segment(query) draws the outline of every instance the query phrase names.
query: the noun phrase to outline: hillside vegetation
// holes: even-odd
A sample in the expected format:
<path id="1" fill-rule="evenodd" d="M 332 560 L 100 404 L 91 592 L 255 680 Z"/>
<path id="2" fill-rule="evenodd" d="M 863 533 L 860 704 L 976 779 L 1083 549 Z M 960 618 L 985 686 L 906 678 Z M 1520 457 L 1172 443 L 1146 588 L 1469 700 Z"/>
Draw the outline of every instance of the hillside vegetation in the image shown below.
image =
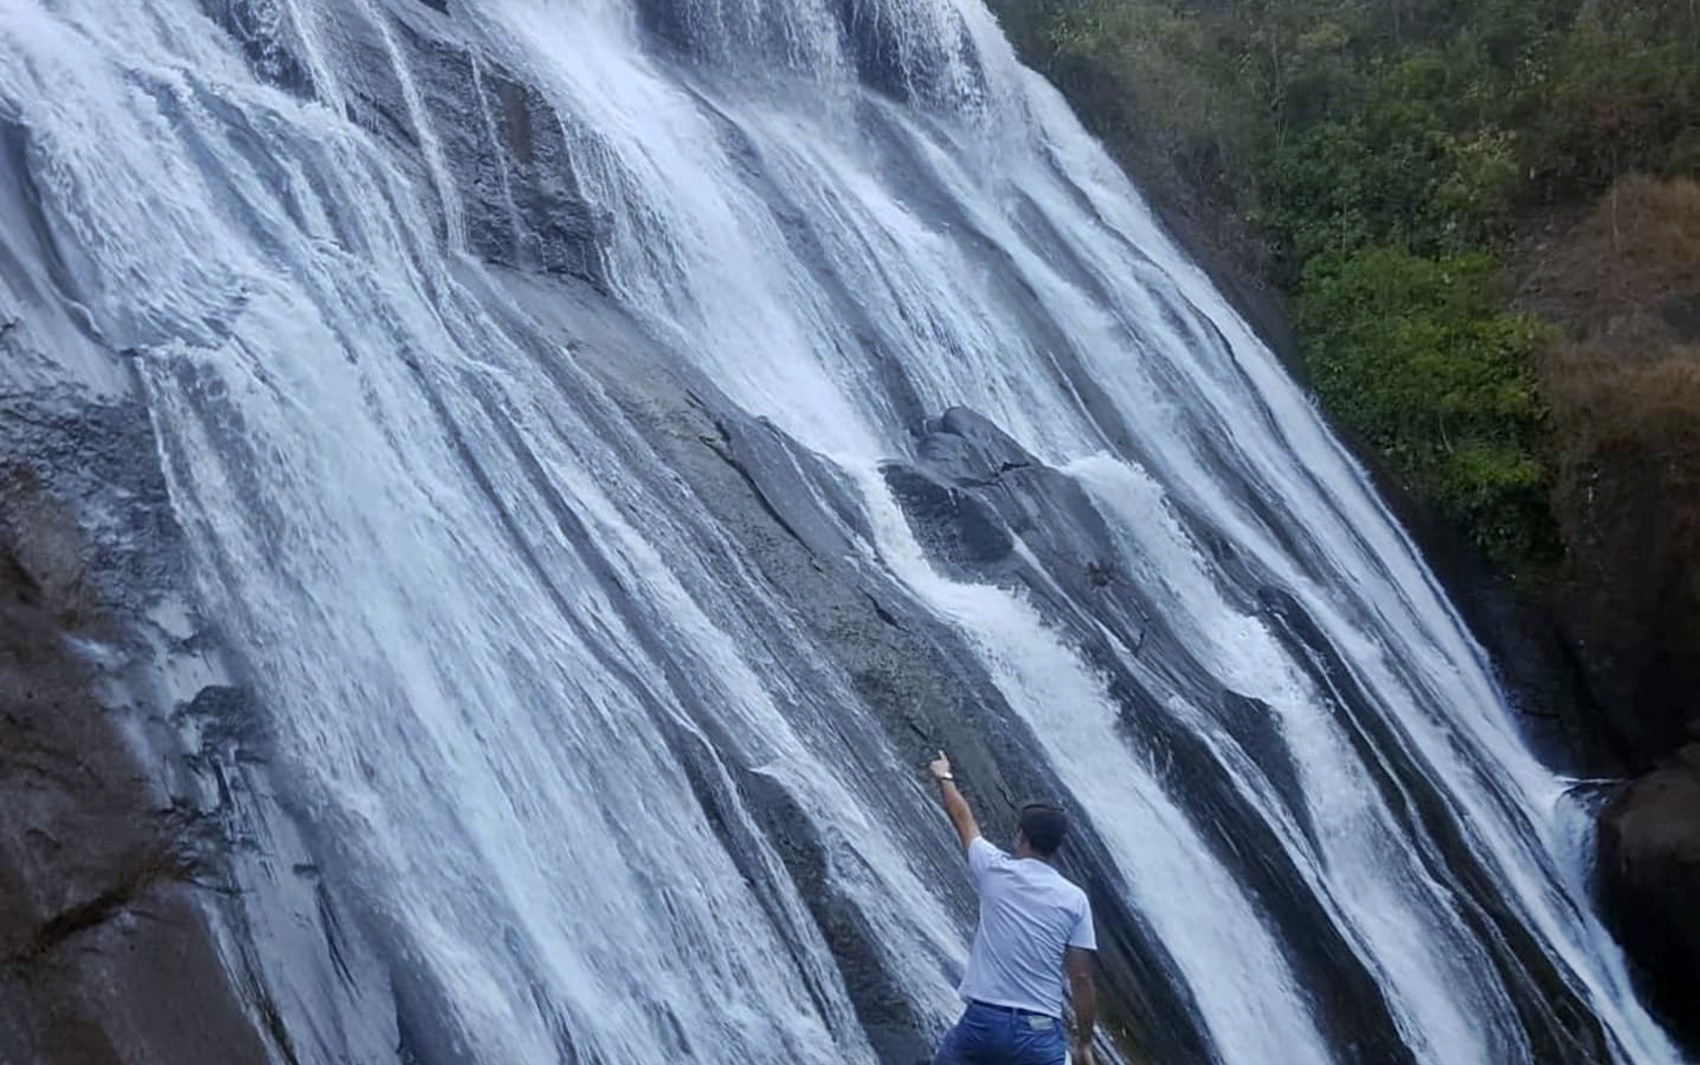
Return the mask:
<path id="1" fill-rule="evenodd" d="M 1006 28 L 1028 60 L 1053 80 L 1177 226 L 1241 275 L 1261 280 L 1286 303 L 1309 381 L 1332 418 L 1373 451 L 1430 518 L 1464 536 L 1526 597 L 1540 598 L 1578 657 L 1618 753 L 1637 765 L 1680 743 L 1700 676 L 1700 546 L 1695 533 L 1700 363 L 1700 132 L 1700 4 L 1693 0 L 1199 0 L 993 0 Z"/>

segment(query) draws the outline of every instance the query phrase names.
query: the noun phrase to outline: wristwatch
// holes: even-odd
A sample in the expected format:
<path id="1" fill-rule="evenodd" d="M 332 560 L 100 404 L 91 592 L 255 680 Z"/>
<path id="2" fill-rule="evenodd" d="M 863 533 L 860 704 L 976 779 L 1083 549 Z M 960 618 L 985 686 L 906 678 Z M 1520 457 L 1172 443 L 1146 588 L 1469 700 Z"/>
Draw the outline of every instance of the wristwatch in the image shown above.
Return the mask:
<path id="1" fill-rule="evenodd" d="M 941 775 L 935 775 L 935 780 L 939 782 L 946 782 L 944 781 L 954 782 L 955 780 L 953 773 L 948 773 Z"/>

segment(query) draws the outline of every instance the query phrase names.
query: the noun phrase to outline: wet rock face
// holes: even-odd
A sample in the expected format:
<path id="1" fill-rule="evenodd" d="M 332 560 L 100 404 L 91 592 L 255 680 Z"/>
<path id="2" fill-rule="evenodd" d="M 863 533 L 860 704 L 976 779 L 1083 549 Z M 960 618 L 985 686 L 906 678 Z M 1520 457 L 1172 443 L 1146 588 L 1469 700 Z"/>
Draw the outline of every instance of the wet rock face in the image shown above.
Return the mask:
<path id="1" fill-rule="evenodd" d="M 610 220 L 581 194 L 565 120 L 538 89 L 464 47 L 429 38 L 398 24 L 397 36 L 423 99 L 428 121 L 460 200 L 467 249 L 487 261 L 512 268 L 573 276 L 601 287 L 605 281 L 600 249 L 608 239 Z M 401 129 L 404 143 L 418 135 L 408 131 L 412 121 L 392 128 L 386 116 L 408 113 L 400 86 L 387 79 L 372 79 L 367 87 L 376 132 Z M 381 63 L 385 57 L 374 48 L 370 61 Z"/>
<path id="2" fill-rule="evenodd" d="M 148 613 L 162 592 L 186 585 L 175 528 L 146 413 L 134 403 L 83 403 L 69 393 L 52 392 L 0 402 L 0 1063 L 15 1065 L 257 1065 L 275 1061 L 390 1060 L 318 1051 L 288 1033 L 285 1017 L 293 1004 L 268 985 L 257 959 L 283 957 L 296 947 L 277 934 L 259 945 L 244 908 L 260 894 L 233 876 L 234 841 L 268 838 L 229 810 L 235 735 L 244 729 L 246 703 L 226 687 L 208 686 L 179 704 L 159 668 L 162 656 L 181 654 L 206 663 L 206 638 L 149 628 Z M 183 750 L 176 727 L 186 719 L 197 721 L 202 751 Z M 283 913 L 287 928 L 312 928 L 299 909 Z M 273 841 L 264 858 L 287 869 L 290 859 Z M 223 773 L 219 786 L 195 780 Z"/>
<path id="3" fill-rule="evenodd" d="M 297 54 L 294 29 L 289 11 L 274 0 L 202 0 L 202 7 L 206 14 L 235 40 L 257 72 L 272 84 L 303 97 L 312 97 L 316 91 L 312 75 Z"/>
<path id="4" fill-rule="evenodd" d="M 1076 481 L 1030 454 L 1000 428 L 971 409 L 957 407 L 926 423 L 913 463 L 888 463 L 883 472 L 919 543 L 936 564 L 959 579 L 1023 587 L 1062 623 L 1085 621 L 1078 604 L 1092 603 L 1096 619 L 1082 626 L 1087 631 L 1105 623 L 1133 648 L 1142 644 L 1148 619 L 1137 598 L 1108 560 L 1117 556 L 1109 526 Z M 1025 556 L 1017 551 L 1017 540 L 1031 549 Z"/>
<path id="5" fill-rule="evenodd" d="M 196 833 L 192 818 L 159 804 L 106 706 L 96 696 L 94 670 L 71 651 L 62 619 L 64 608 L 9 550 L 0 555 L 0 1060 L 58 1065 L 174 1065 L 210 1061 L 262 1065 L 268 1060 L 263 1040 L 237 999 L 200 906 Z"/>
<path id="6" fill-rule="evenodd" d="M 201 0 L 209 16 L 230 35 L 260 77 L 286 91 L 326 103 L 394 150 L 420 188 L 436 199 L 442 215 L 458 214 L 466 249 L 486 261 L 516 269 L 576 277 L 600 286 L 606 281 L 602 253 L 612 221 L 582 193 L 566 119 L 536 88 L 474 50 L 435 33 L 454 24 L 454 12 L 445 0 L 419 0 L 417 7 L 381 13 L 352 5 L 327 11 L 335 25 L 318 27 L 321 43 L 342 54 L 329 56 L 330 65 L 349 75 L 339 97 L 330 97 L 333 87 L 315 83 L 296 14 L 276 0 Z"/>
<path id="7" fill-rule="evenodd" d="M 1700 1050 L 1700 1015 L 1694 1008 L 1700 1000 L 1700 829 L 1700 743 L 1686 747 L 1674 762 L 1625 785 L 1601 813 L 1598 864 L 1602 902 L 1615 932 L 1638 965 L 1648 1000 L 1692 1052 Z"/>

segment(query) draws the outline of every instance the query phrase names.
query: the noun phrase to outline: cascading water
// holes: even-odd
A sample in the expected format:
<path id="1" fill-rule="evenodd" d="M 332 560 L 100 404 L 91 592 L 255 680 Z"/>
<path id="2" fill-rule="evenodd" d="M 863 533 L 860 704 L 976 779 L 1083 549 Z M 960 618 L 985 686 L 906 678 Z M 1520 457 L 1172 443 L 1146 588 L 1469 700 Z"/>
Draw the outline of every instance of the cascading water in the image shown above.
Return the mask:
<path id="1" fill-rule="evenodd" d="M 388 982 L 387 1013 L 350 1021 L 316 1006 L 281 952 L 263 965 L 297 1061 L 913 1062 L 950 1018 L 970 913 L 949 840 L 913 768 L 937 741 L 972 745 L 967 777 L 995 821 L 999 786 L 1056 790 L 1086 822 L 1075 868 L 1098 900 L 1109 983 L 1129 1040 L 1164 1060 L 1248 1062 L 1666 1062 L 1676 1055 L 1632 998 L 1620 958 L 1589 914 L 1567 844 L 1579 815 L 1521 744 L 1487 664 L 1406 538 L 1275 360 L 1173 244 L 1050 87 L 1021 67 L 975 0 L 0 0 L 0 127 L 16 186 L 0 201 L 0 307 L 49 358 L 8 367 L 12 387 L 138 394 L 148 410 L 194 577 L 193 602 L 258 698 L 270 771 L 373 945 L 370 969 L 338 957 L 341 976 Z"/>

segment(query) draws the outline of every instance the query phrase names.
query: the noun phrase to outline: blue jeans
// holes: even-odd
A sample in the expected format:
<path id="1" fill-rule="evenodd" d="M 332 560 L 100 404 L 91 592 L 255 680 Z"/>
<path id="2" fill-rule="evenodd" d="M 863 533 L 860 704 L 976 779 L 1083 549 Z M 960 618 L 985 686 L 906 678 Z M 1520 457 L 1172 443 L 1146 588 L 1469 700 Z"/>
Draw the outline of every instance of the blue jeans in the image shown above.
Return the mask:
<path id="1" fill-rule="evenodd" d="M 971 1001 L 958 1023 L 946 1036 L 931 1065 L 1064 1065 L 1067 1054 L 1067 1043 L 1062 1023 L 1055 1018 Z"/>

